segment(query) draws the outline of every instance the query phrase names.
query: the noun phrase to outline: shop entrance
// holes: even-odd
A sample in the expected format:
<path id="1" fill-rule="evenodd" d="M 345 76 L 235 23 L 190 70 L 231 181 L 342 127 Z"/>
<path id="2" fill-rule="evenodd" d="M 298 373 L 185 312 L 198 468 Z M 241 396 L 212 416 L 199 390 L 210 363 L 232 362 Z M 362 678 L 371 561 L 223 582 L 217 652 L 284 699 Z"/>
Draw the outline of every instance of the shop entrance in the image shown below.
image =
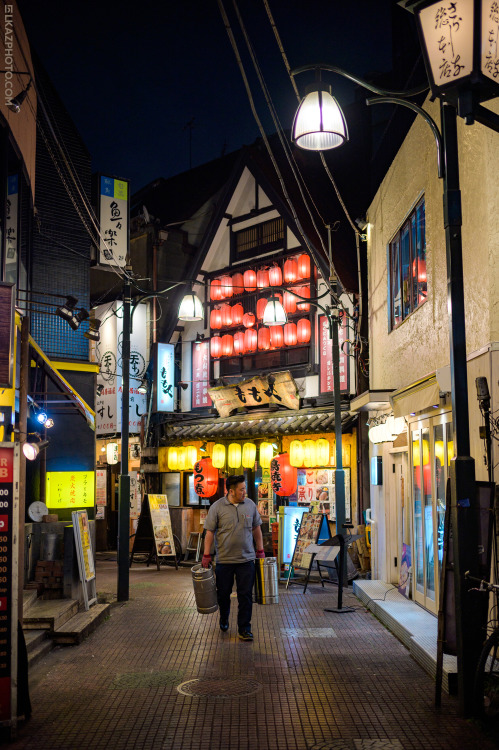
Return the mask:
<path id="1" fill-rule="evenodd" d="M 411 538 L 410 525 L 410 510 L 407 497 L 407 485 L 408 456 L 407 449 L 403 450 L 390 451 L 390 465 L 389 486 L 390 508 L 389 518 L 387 518 L 388 537 L 391 541 L 388 552 L 390 556 L 387 565 L 391 583 L 398 584 L 400 576 L 400 568 L 403 552 L 403 545 L 410 545 Z"/>

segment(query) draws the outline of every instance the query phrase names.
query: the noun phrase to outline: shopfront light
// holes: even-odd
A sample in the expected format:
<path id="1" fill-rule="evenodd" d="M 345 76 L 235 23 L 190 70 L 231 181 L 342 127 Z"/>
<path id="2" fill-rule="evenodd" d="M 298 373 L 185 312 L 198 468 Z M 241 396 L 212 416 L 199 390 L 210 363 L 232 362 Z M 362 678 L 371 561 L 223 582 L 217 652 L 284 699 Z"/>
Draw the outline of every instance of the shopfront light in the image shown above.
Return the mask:
<path id="1" fill-rule="evenodd" d="M 264 326 L 284 325 L 287 321 L 286 313 L 282 304 L 278 298 L 274 296 L 271 296 L 266 304 L 262 321 Z"/>
<path id="2" fill-rule="evenodd" d="M 256 459 L 256 445 L 253 443 L 244 443 L 242 453 L 242 466 L 245 468 L 254 468 L 255 463 Z"/>
<path id="3" fill-rule="evenodd" d="M 260 459 L 260 464 L 262 468 L 270 468 L 270 464 L 272 460 L 274 452 L 273 444 L 266 442 L 262 442 L 260 445 L 259 457 Z"/>
<path id="4" fill-rule="evenodd" d="M 306 88 L 306 95 L 300 104 L 295 116 L 292 129 L 292 141 L 301 148 L 308 150 L 321 151 L 339 147 L 348 140 L 348 135 L 346 123 L 343 113 L 337 101 L 331 94 L 330 86 L 318 80 Z"/>
<path id="5" fill-rule="evenodd" d="M 212 463 L 215 468 L 220 469 L 224 468 L 226 457 L 226 450 L 224 444 L 215 444 L 213 448 L 212 455 Z"/>
<path id="6" fill-rule="evenodd" d="M 203 305 L 195 293 L 190 293 L 185 295 L 180 305 L 178 313 L 178 319 L 185 322 L 193 322 L 202 321 L 204 318 Z"/>
<path id="7" fill-rule="evenodd" d="M 228 466 L 231 468 L 238 469 L 241 465 L 241 460 L 242 456 L 241 445 L 237 443 L 233 443 L 229 445 L 228 452 Z"/>
<path id="8" fill-rule="evenodd" d="M 170 471 L 176 471 L 178 468 L 178 447 L 170 447 L 168 450 L 168 467 Z"/>

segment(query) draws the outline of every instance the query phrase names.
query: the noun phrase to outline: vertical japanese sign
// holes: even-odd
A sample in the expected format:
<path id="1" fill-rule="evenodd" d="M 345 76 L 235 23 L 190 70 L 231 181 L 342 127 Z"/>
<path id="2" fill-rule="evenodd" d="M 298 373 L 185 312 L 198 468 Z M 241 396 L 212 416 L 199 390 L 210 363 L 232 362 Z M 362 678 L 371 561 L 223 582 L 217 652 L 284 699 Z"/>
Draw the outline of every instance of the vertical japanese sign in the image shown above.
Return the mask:
<path id="1" fill-rule="evenodd" d="M 128 252 L 129 230 L 129 185 L 128 181 L 100 175 L 99 188 L 99 209 L 100 231 L 99 261 L 101 265 L 111 265 L 124 268 Z"/>
<path id="2" fill-rule="evenodd" d="M 483 0 L 482 5 L 482 30 L 481 69 L 484 74 L 496 81 L 499 76 L 499 5 L 497 0 Z"/>
<path id="3" fill-rule="evenodd" d="M 333 371 L 332 339 L 329 336 L 329 328 L 328 321 L 326 316 L 320 316 L 319 323 L 320 357 L 320 393 L 334 392 Z M 349 366 L 347 325 L 347 316 L 343 314 L 341 320 L 341 324 L 338 329 L 339 349 L 340 392 L 348 392 L 349 388 Z"/>
<path id="4" fill-rule="evenodd" d="M 17 567 L 17 561 L 15 557 L 14 541 L 17 536 L 13 527 L 17 522 L 14 516 L 14 508 L 17 492 L 18 483 L 14 481 L 14 466 L 15 456 L 14 447 L 2 447 L 0 449 L 0 722 L 9 721 L 16 710 L 11 700 L 12 676 L 16 671 L 17 633 Z"/>
<path id="5" fill-rule="evenodd" d="M 209 341 L 193 342 L 192 357 L 192 408 L 199 408 L 211 406 L 212 402 L 208 393 L 209 381 Z"/>
<path id="6" fill-rule="evenodd" d="M 82 511 L 74 511 L 72 514 L 75 542 L 79 556 L 83 564 L 80 568 L 80 581 L 87 582 L 95 578 L 95 569 L 90 534 L 89 522 L 86 510 Z"/>
<path id="7" fill-rule="evenodd" d="M 95 502 L 96 506 L 107 506 L 107 469 L 97 469 L 96 472 L 96 493 Z"/>
<path id="8" fill-rule="evenodd" d="M 6 237 L 5 250 L 6 254 L 5 271 L 5 281 L 17 284 L 18 237 L 18 174 L 8 177 L 7 186 L 6 221 Z"/>
<path id="9" fill-rule="evenodd" d="M 14 297 L 14 290 L 15 288 L 13 284 L 0 282 L 0 388 L 12 388 L 14 384 L 13 382 L 14 372 L 14 326 L 15 320 Z"/>
<path id="10" fill-rule="evenodd" d="M 174 412 L 174 345 L 158 343 L 157 348 L 156 388 L 156 411 L 161 412 Z"/>
<path id="11" fill-rule="evenodd" d="M 442 86 L 448 83 L 452 83 L 470 74 L 473 67 L 473 34 L 471 30 L 473 26 L 473 20 L 474 0 L 444 0 L 440 3 L 434 3 L 420 11 L 419 18 L 424 35 L 428 57 L 430 62 L 433 78 L 437 86 Z"/>

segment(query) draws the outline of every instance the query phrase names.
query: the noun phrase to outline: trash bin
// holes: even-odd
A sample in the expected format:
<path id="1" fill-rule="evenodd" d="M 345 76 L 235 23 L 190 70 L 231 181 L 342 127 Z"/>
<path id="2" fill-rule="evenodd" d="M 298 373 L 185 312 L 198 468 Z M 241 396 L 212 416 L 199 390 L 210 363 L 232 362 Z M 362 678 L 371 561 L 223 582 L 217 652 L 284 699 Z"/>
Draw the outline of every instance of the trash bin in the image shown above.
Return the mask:
<path id="1" fill-rule="evenodd" d="M 202 614 L 209 614 L 217 611 L 218 607 L 216 585 L 213 568 L 211 565 L 207 568 L 203 568 L 201 564 L 196 564 L 191 569 L 195 598 L 198 612 Z"/>
<path id="2" fill-rule="evenodd" d="M 268 558 L 254 560 L 256 569 L 255 578 L 254 601 L 261 605 L 278 603 L 278 589 L 277 560 L 275 557 L 266 557 Z"/>

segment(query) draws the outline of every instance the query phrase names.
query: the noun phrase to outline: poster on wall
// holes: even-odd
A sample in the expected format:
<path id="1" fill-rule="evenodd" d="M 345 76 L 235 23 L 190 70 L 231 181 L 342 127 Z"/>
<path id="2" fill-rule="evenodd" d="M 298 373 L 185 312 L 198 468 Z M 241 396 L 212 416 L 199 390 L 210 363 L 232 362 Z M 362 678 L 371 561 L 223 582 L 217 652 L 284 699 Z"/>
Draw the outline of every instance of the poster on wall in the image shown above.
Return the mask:
<path id="1" fill-rule="evenodd" d="M 106 506 L 107 504 L 107 469 L 96 469 L 96 478 L 95 503 L 97 507 Z"/>
<path id="2" fill-rule="evenodd" d="M 325 514 L 331 521 L 336 519 L 335 469 L 326 468 L 310 469 L 300 468 L 297 474 L 297 492 L 289 500 L 296 500 L 299 506 L 310 506 L 311 512 Z M 346 467 L 344 471 L 345 483 L 345 502 L 346 518 L 351 519 L 351 494 L 350 469 Z"/>
<path id="3" fill-rule="evenodd" d="M 411 578 L 410 574 L 411 568 L 411 546 L 407 544 L 402 544 L 402 552 L 400 566 L 398 590 L 402 595 L 409 599 L 411 594 L 410 588 Z"/>
<path id="4" fill-rule="evenodd" d="M 334 391 L 333 372 L 332 340 L 329 335 L 329 324 L 326 316 L 319 316 L 319 323 L 320 363 L 320 393 L 329 393 Z M 348 337 L 348 320 L 346 314 L 343 314 L 341 324 L 338 330 L 339 347 L 340 351 L 339 361 L 340 391 L 347 393 L 349 392 L 349 358 L 348 354 L 349 350 Z"/>
<path id="5" fill-rule="evenodd" d="M 209 382 L 209 341 L 202 341 L 200 342 L 193 342 L 192 351 L 192 409 L 198 408 L 209 407 L 213 404 L 208 392 Z"/>

